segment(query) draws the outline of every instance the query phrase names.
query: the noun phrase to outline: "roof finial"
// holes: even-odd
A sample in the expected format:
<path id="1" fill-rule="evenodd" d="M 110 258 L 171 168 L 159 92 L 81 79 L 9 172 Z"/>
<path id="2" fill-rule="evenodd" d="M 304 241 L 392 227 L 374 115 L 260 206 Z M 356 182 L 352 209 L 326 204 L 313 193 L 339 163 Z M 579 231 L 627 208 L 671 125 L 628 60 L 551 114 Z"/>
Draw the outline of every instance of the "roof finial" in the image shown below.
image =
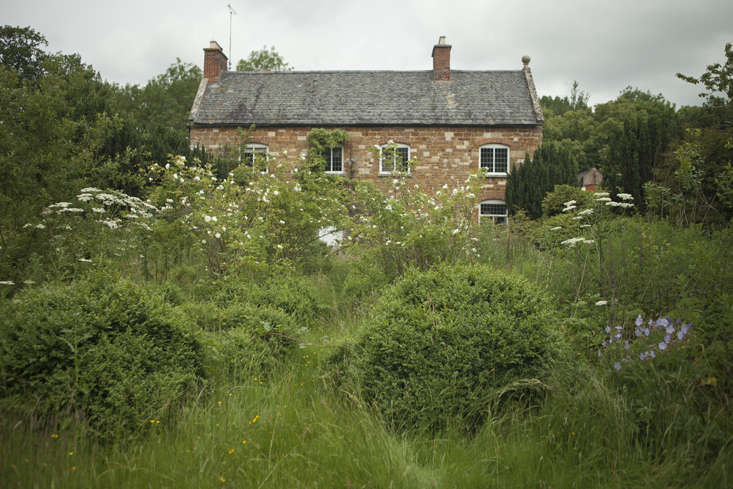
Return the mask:
<path id="1" fill-rule="evenodd" d="M 526 55 L 524 55 L 521 59 L 522 63 L 526 68 L 529 64 L 531 59 L 530 56 Z"/>
<path id="2" fill-rule="evenodd" d="M 446 36 L 439 36 L 438 46 L 439 45 L 445 45 L 446 43 Z"/>

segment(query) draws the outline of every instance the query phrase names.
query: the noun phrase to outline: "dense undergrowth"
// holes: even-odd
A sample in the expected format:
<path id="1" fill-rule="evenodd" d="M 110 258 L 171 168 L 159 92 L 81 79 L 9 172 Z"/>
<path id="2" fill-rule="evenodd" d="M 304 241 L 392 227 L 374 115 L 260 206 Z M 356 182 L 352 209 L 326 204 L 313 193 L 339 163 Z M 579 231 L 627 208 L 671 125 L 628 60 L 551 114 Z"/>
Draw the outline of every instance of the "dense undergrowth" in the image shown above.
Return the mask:
<path id="1" fill-rule="evenodd" d="M 622 197 L 593 194 L 581 204 L 566 202 L 558 215 L 534 222 L 515 217 L 509 227 L 475 223 L 473 181 L 430 197 L 398 176 L 387 195 L 365 185 L 302 170 L 292 179 L 258 175 L 220 180 L 203 168 L 176 159 L 150 176 L 160 182 L 148 203 L 91 187 L 50 207 L 20 235 L 9 238 L 6 254 L 32 240 L 36 251 L 22 267 L 6 268 L 2 288 L 0 344 L 0 477 L 4 487 L 678 487 L 730 487 L 731 437 L 732 261 L 732 229 L 706 229 L 638 216 Z M 338 251 L 320 242 L 316 235 L 329 226 L 347 231 Z"/>

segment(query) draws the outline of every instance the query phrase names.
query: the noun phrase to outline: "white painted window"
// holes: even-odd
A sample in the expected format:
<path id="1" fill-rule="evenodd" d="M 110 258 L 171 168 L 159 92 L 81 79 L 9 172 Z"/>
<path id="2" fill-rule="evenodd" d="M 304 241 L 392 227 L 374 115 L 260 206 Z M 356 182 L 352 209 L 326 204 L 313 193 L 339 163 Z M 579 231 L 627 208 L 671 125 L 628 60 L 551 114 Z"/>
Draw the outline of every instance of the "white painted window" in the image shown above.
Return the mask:
<path id="1" fill-rule="evenodd" d="M 490 144 L 479 147 L 479 170 L 485 174 L 491 176 L 506 176 L 509 172 L 509 149 L 506 145 Z"/>
<path id="2" fill-rule="evenodd" d="M 243 164 L 252 168 L 258 170 L 262 173 L 268 173 L 268 146 L 261 144 L 247 144 L 241 149 L 240 159 Z"/>
<path id="3" fill-rule="evenodd" d="M 506 223 L 508 218 L 506 203 L 500 200 L 487 200 L 479 203 L 479 222 L 483 221 L 490 220 L 497 224 Z"/>
<path id="4" fill-rule="evenodd" d="M 325 161 L 325 169 L 326 173 L 339 174 L 343 174 L 343 147 L 337 147 L 328 149 L 330 148 L 325 149 L 323 156 Z"/>
<path id="5" fill-rule="evenodd" d="M 410 173 L 409 161 L 410 155 L 410 149 L 408 145 L 402 144 L 389 144 L 381 146 L 380 150 L 380 166 L 379 170 L 380 174 L 405 173 Z"/>

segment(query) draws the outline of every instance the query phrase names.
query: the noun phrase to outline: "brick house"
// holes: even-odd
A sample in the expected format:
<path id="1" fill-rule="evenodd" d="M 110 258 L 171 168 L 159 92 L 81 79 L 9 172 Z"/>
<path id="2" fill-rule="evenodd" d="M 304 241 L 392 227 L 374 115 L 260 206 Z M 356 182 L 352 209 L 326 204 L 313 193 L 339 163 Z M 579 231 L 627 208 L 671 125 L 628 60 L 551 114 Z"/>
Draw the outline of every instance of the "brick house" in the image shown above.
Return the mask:
<path id="1" fill-rule="evenodd" d="M 426 71 L 332 71 L 238 72 L 226 71 L 227 58 L 214 40 L 204 51 L 204 74 L 190 114 L 190 143 L 214 152 L 239 145 L 242 131 L 252 124 L 256 127 L 243 154 L 245 160 L 272 153 L 297 156 L 307 151 L 306 135 L 314 128 L 338 128 L 347 131 L 348 139 L 343 148 L 336 148 L 327 155 L 326 171 L 360 179 L 369 179 L 384 191 L 390 184 L 395 170 L 408 171 L 412 181 L 428 192 L 435 192 L 444 185 L 455 187 L 481 169 L 486 174 L 480 197 L 479 219 L 506 220 L 505 192 L 507 175 L 541 144 L 543 119 L 527 56 L 522 57 L 523 68 L 515 71 L 474 71 L 452 70 L 450 66 L 451 47 L 442 36 L 432 51 L 433 69 Z M 375 151 L 375 146 L 383 148 L 391 141 L 397 144 L 395 152 Z M 410 166 L 402 167 L 401 160 L 410 161 Z"/>

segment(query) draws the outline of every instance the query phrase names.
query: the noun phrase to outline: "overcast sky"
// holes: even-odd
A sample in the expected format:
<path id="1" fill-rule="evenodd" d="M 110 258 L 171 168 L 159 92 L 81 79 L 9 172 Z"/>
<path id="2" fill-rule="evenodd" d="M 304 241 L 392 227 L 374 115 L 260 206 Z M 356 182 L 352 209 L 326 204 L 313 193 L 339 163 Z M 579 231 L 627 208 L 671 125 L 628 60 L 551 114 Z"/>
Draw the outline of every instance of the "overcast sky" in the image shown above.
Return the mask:
<path id="1" fill-rule="evenodd" d="M 678 105 L 699 104 L 698 88 L 675 78 L 677 72 L 699 76 L 709 64 L 723 61 L 725 42 L 733 42 L 733 0 L 607 0 L 595 2 L 564 0 L 361 0 L 230 0 L 237 14 L 232 17 L 232 63 L 264 45 L 273 46 L 297 70 L 431 70 L 431 48 L 443 34 L 452 46 L 451 68 L 468 70 L 521 69 L 521 56 L 528 53 L 539 95 L 568 95 L 574 79 L 589 93 L 591 105 L 613 99 L 628 85 L 663 95 Z M 204 46 L 215 39 L 229 52 L 229 18 L 226 1 L 192 0 L 1 0 L 0 23 L 32 27 L 47 37 L 50 51 L 77 52 L 109 82 L 142 84 L 168 67 L 177 58 L 202 66 Z"/>

